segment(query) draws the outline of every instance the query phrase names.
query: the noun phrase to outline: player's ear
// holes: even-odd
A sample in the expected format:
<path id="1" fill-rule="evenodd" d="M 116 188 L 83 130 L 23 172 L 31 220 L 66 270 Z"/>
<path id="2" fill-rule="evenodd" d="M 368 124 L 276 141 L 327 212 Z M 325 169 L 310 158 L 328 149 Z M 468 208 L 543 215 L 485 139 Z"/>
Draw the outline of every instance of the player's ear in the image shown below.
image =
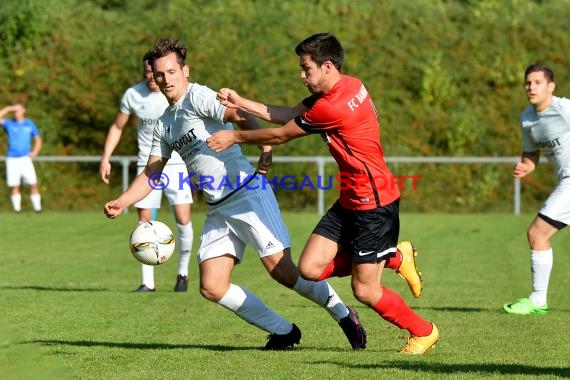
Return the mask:
<path id="1" fill-rule="evenodd" d="M 189 67 L 188 65 L 184 65 L 183 70 L 184 75 L 185 77 L 189 77 L 190 71 Z"/>
<path id="2" fill-rule="evenodd" d="M 549 90 L 551 93 L 554 92 L 555 88 L 556 87 L 555 82 L 551 81 L 553 82 L 549 82 L 548 87 L 549 85 Z"/>

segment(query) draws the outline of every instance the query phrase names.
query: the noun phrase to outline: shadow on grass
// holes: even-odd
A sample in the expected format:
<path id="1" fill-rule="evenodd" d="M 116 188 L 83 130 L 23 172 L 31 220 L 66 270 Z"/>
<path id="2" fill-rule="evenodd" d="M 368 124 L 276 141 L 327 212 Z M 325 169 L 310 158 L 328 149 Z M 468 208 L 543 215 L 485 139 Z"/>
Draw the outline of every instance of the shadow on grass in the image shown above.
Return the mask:
<path id="1" fill-rule="evenodd" d="M 393 361 L 366 365 L 348 364 L 345 362 L 336 362 L 325 361 L 321 362 L 313 362 L 313 364 L 335 364 L 340 367 L 348 367 L 358 369 L 370 369 L 374 370 L 383 369 L 395 369 L 418 372 L 425 372 L 430 374 L 453 375 L 467 374 L 510 375 L 543 376 L 549 376 L 566 377 L 570 376 L 570 368 L 540 367 L 529 365 L 507 364 L 492 363 L 486 364 L 461 364 L 439 363 L 430 363 L 414 361 L 413 362 L 403 361 Z"/>
<path id="2" fill-rule="evenodd" d="M 90 341 L 83 340 L 77 341 L 55 340 L 35 340 L 28 343 L 40 344 L 50 346 L 62 345 L 84 347 L 105 347 L 112 348 L 135 349 L 203 349 L 215 351 L 232 351 L 255 350 L 260 350 L 260 347 L 245 347 L 241 346 L 219 345 L 180 344 L 154 343 L 128 343 L 112 342 Z"/>
<path id="3" fill-rule="evenodd" d="M 39 286 L 31 285 L 29 286 L 10 286 L 0 287 L 0 289 L 21 290 L 37 290 L 44 291 L 65 292 L 98 292 L 109 291 L 105 288 L 79 288 L 65 287 L 61 287 Z"/>

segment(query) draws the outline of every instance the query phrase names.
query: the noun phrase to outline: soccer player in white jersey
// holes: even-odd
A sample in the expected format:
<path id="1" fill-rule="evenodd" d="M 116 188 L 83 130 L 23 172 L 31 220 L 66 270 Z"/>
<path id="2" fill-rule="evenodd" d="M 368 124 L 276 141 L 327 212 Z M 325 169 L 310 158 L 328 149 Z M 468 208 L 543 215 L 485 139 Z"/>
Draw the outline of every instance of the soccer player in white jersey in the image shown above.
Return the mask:
<path id="1" fill-rule="evenodd" d="M 198 179 L 209 204 L 198 253 L 200 276 L 200 292 L 207 299 L 228 309 L 247 322 L 269 333 L 265 349 L 278 350 L 293 346 L 301 341 L 301 330 L 266 306 L 254 293 L 231 282 L 231 272 L 242 259 L 246 245 L 251 245 L 258 254 L 262 263 L 273 279 L 326 309 L 342 329 L 354 349 L 365 349 L 366 335 L 355 311 L 346 307 L 332 287 L 325 281 L 316 282 L 303 280 L 291 258 L 289 236 L 271 187 L 263 184 L 260 173 L 266 171 L 271 161 L 271 147 L 263 146 L 257 173 L 237 145 L 218 154 L 208 148 L 206 141 L 215 131 L 232 128 L 231 121 L 243 129 L 260 129 L 255 118 L 239 110 L 227 108 L 216 100 L 216 92 L 204 86 L 188 82 L 189 68 L 185 63 L 186 49 L 180 41 L 160 38 L 150 51 L 150 60 L 156 81 L 170 104 L 155 130 L 150 156 L 144 171 L 137 176 L 126 191 L 116 199 L 105 204 L 104 211 L 109 219 L 119 216 L 122 210 L 145 196 L 151 191 L 149 180 L 155 172 L 161 172 L 174 150 L 178 152 L 186 164 L 193 179 Z"/>
<path id="2" fill-rule="evenodd" d="M 532 284 L 532 291 L 528 297 L 504 305 L 504 309 L 507 313 L 520 315 L 543 314 L 548 312 L 547 299 L 549 279 L 553 264 L 553 250 L 549 240 L 560 230 L 570 223 L 570 99 L 553 96 L 555 86 L 554 75 L 551 69 L 543 65 L 533 64 L 525 70 L 525 88 L 529 105 L 521 114 L 521 122 L 523 152 L 520 163 L 515 164 L 513 174 L 517 178 L 522 178 L 534 171 L 539 161 L 541 149 L 553 167 L 558 179 L 557 185 L 529 227 L 527 233 L 530 249 Z"/>
<path id="3" fill-rule="evenodd" d="M 124 128 L 129 119 L 130 115 L 135 115 L 137 122 L 137 137 L 138 147 L 137 172 L 139 173 L 144 169 L 150 153 L 154 127 L 158 124 L 158 120 L 168 106 L 168 102 L 155 82 L 147 55 L 143 56 L 143 70 L 144 80 L 127 89 L 120 102 L 120 108 L 113 123 L 110 127 L 106 138 L 100 164 L 100 176 L 104 183 L 108 184 L 111 171 L 111 164 L 109 159 L 119 142 Z M 188 284 L 188 270 L 193 240 L 193 228 L 190 217 L 192 194 L 189 186 L 180 188 L 169 183 L 163 190 L 157 187 L 146 197 L 134 204 L 138 211 L 139 223 L 148 222 L 152 219 L 153 210 L 160 208 L 162 195 L 164 193 L 173 210 L 177 228 L 177 245 L 179 253 L 178 271 L 174 291 L 179 292 L 186 292 Z M 188 176 L 186 166 L 178 154 L 174 153 L 164 169 L 164 175 L 170 182 L 182 175 L 183 179 Z M 149 265 L 141 264 L 142 278 L 142 283 L 134 292 L 155 292 L 154 267 Z"/>

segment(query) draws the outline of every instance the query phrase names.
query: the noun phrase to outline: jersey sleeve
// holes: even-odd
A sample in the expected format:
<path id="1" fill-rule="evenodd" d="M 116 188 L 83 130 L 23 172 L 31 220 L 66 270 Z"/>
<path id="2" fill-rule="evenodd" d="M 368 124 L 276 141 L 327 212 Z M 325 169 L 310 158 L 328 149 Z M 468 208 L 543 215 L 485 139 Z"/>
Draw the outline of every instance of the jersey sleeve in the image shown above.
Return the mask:
<path id="1" fill-rule="evenodd" d="M 164 135 L 164 125 L 160 119 L 158 123 L 155 127 L 153 131 L 152 146 L 151 145 L 150 155 L 155 156 L 162 157 L 170 160 L 173 151 L 172 147 L 167 143 L 163 137 Z"/>
<path id="2" fill-rule="evenodd" d="M 538 150 L 529 130 L 523 126 L 523 116 L 521 116 L 520 126 L 522 141 L 522 151 L 525 152 L 534 152 Z"/>
<path id="3" fill-rule="evenodd" d="M 205 86 L 194 84 L 197 88 L 196 91 L 192 92 L 191 104 L 194 106 L 194 110 L 198 116 L 209 118 L 224 123 L 224 116 L 227 108 L 216 99 L 216 92 Z"/>
<path id="4" fill-rule="evenodd" d="M 132 109 L 131 102 L 132 98 L 130 93 L 132 89 L 128 89 L 123 95 L 120 102 L 119 107 L 119 111 L 124 114 L 129 115 L 132 113 Z"/>
<path id="5" fill-rule="evenodd" d="M 308 133 L 320 133 L 330 131 L 338 128 L 339 125 L 342 125 L 342 113 L 341 113 L 327 101 L 320 99 L 315 100 L 310 97 L 304 100 L 303 104 L 307 106 L 314 101 L 312 107 L 305 113 L 295 118 L 297 125 Z"/>
<path id="6" fill-rule="evenodd" d="M 560 112 L 567 125 L 570 125 L 570 99 L 566 98 L 561 98 L 560 101 Z"/>

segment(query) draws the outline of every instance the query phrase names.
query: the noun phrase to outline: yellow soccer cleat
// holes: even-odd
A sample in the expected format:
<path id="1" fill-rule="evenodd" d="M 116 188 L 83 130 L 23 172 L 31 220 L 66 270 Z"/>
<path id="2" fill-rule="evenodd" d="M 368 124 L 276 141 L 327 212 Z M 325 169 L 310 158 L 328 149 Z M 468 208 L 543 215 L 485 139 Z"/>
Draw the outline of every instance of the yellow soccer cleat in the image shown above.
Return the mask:
<path id="1" fill-rule="evenodd" d="M 402 261 L 397 271 L 400 276 L 405 279 L 414 297 L 419 298 L 422 294 L 423 288 L 421 274 L 415 264 L 415 257 L 418 253 L 416 249 L 410 241 L 402 241 L 396 246 L 402 255 Z"/>
<path id="2" fill-rule="evenodd" d="M 406 345 L 400 352 L 404 354 L 413 355 L 421 355 L 431 348 L 435 347 L 440 337 L 439 331 L 435 324 L 432 323 L 433 328 L 431 333 L 427 336 L 422 337 L 414 336 L 410 336 Z"/>

